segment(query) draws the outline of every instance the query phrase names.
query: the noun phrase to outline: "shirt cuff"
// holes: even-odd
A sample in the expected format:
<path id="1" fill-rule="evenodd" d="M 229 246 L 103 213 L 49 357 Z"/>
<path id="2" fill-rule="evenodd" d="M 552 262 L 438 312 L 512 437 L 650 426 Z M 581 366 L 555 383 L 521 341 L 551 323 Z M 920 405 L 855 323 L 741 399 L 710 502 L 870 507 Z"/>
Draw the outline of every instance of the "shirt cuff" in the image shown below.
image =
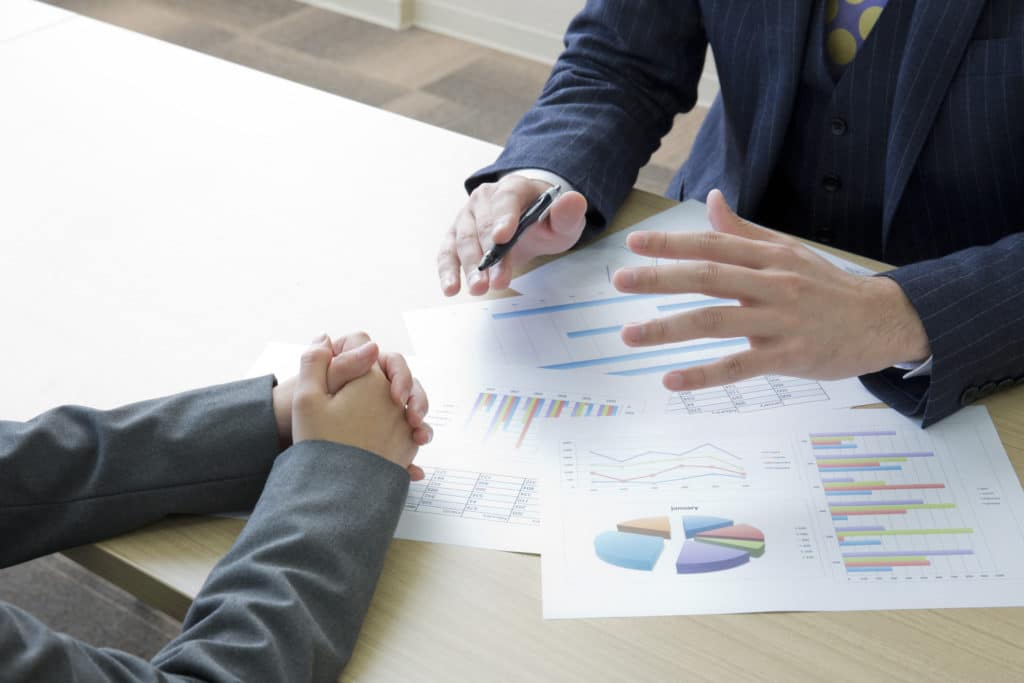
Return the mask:
<path id="1" fill-rule="evenodd" d="M 905 380 L 920 376 L 930 376 L 932 368 L 933 359 L 933 355 L 921 363 L 899 363 L 894 365 L 896 368 L 909 371 L 901 378 Z"/>
<path id="2" fill-rule="evenodd" d="M 541 169 L 528 168 L 524 169 L 518 169 L 504 173 L 501 177 L 513 174 L 521 176 L 532 180 L 536 180 L 547 183 L 553 186 L 558 185 L 561 189 L 561 193 L 574 191 L 574 187 L 566 180 L 557 174 Z"/>

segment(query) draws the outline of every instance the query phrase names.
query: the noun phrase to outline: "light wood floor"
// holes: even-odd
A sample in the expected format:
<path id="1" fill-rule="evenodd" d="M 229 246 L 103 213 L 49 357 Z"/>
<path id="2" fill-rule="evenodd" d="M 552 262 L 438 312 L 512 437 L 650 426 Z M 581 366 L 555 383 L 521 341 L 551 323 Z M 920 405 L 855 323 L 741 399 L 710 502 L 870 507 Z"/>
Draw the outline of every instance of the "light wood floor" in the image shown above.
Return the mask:
<path id="1" fill-rule="evenodd" d="M 512 127 L 537 97 L 549 73 L 549 66 L 422 30 L 394 31 L 288 0 L 48 0 L 53 4 L 100 20 L 470 136 L 503 145 Z M 179 632 L 180 624 L 61 557 L 48 557 L 0 572 L 0 599 L 28 610 L 53 627 L 97 645 L 123 649 L 146 658 Z M 700 108 L 677 119 L 675 126 L 637 180 L 638 187 L 661 195 L 688 152 L 706 111 Z"/>

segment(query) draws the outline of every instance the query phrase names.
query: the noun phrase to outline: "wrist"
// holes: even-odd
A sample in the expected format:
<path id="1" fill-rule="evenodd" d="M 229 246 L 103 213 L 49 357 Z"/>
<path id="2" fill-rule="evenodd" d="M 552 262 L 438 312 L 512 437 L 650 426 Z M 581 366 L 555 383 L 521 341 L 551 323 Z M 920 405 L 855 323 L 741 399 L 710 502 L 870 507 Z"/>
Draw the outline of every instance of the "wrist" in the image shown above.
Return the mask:
<path id="1" fill-rule="evenodd" d="M 880 360 L 881 368 L 903 363 L 922 362 L 932 355 L 929 339 L 919 315 L 899 284 L 888 277 L 881 276 L 865 278 L 872 283 L 870 296 L 867 302 L 869 315 L 873 312 L 877 317 L 879 338 L 878 348 L 883 350 L 884 356 Z"/>
<path id="2" fill-rule="evenodd" d="M 276 384 L 272 390 L 272 403 L 275 423 L 279 439 L 279 446 L 282 451 L 292 445 L 292 419 L 293 381 L 289 380 L 281 384 Z"/>

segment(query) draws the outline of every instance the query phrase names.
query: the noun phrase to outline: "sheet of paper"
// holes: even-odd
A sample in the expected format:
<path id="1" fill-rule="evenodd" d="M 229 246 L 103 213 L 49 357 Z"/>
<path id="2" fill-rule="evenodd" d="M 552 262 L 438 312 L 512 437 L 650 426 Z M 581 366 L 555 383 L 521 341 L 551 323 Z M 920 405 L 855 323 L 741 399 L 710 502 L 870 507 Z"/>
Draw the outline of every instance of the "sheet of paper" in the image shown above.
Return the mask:
<path id="1" fill-rule="evenodd" d="M 552 262 L 531 271 L 513 280 L 512 288 L 523 294 L 536 294 L 557 292 L 610 285 L 612 274 L 619 268 L 631 266 L 657 265 L 666 261 L 636 255 L 627 248 L 627 238 L 630 233 L 641 230 L 677 233 L 692 233 L 705 232 L 712 229 L 706 215 L 706 206 L 700 202 L 688 200 L 663 212 L 654 215 L 630 228 L 608 236 L 581 249 L 575 250 Z M 849 261 L 812 247 L 814 251 L 841 269 L 857 275 L 870 275 L 871 271 Z"/>
<path id="2" fill-rule="evenodd" d="M 475 360 L 486 366 L 529 366 L 547 370 L 596 372 L 609 376 L 636 378 L 638 385 L 661 387 L 661 377 L 667 370 L 701 364 L 749 348 L 746 338 L 696 340 L 656 347 L 642 348 L 629 347 L 621 340 L 620 331 L 625 322 L 646 320 L 672 312 L 719 305 L 732 305 L 736 302 L 697 295 L 623 295 L 607 284 L 588 290 L 574 290 L 556 294 L 481 301 L 404 313 L 405 319 L 418 356 L 433 359 L 452 359 L 453 350 L 472 349 Z M 855 378 L 827 383 L 775 376 L 768 376 L 716 389 L 676 394 L 679 409 L 690 414 L 705 412 L 738 412 L 812 404 L 833 407 L 846 407 L 878 402 Z"/>
<path id="3" fill-rule="evenodd" d="M 542 372 L 528 368 L 484 368 L 469 361 L 448 367 L 411 357 L 409 364 L 428 392 L 431 405 L 428 420 L 435 430 L 434 442 L 420 450 L 416 462 L 425 469 L 426 479 L 413 483 L 396 534 L 399 538 L 514 551 L 540 553 L 540 526 L 539 471 L 544 455 L 554 454 L 555 443 L 544 435 L 553 423 L 570 422 L 583 433 L 594 423 L 645 413 L 650 405 L 663 412 L 670 410 L 667 394 L 637 395 L 632 384 L 619 378 Z M 250 370 L 249 377 L 272 373 L 282 379 L 294 375 L 304 346 L 277 343 L 269 345 Z"/>
<path id="4" fill-rule="evenodd" d="M 545 543 L 543 551 L 544 615 L 550 618 L 662 615 L 799 610 L 853 610 L 1024 605 L 1024 494 L 985 409 L 973 406 L 926 430 L 890 410 L 804 411 L 785 415 L 705 416 L 682 422 L 649 415 L 613 425 L 596 424 L 584 435 L 561 432 L 558 460 L 545 465 Z"/>

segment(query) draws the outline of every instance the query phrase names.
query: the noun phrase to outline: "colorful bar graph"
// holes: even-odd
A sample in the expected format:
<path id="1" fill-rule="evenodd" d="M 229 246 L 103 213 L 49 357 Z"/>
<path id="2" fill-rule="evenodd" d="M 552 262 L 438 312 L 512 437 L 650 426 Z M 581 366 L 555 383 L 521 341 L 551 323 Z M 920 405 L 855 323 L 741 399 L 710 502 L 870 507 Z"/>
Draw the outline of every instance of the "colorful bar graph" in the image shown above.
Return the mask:
<path id="1" fill-rule="evenodd" d="M 565 400 L 557 399 L 548 402 L 548 408 L 545 417 L 553 418 L 557 418 L 561 416 L 562 410 L 569 402 Z"/>

